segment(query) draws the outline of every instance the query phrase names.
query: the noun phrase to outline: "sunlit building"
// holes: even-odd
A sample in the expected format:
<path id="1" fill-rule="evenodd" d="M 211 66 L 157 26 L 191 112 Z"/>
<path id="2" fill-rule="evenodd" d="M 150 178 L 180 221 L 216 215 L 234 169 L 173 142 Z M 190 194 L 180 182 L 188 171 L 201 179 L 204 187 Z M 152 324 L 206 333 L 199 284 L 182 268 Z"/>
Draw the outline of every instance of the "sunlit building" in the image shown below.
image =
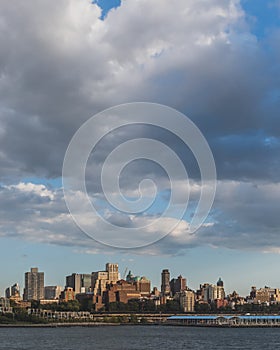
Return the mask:
<path id="1" fill-rule="evenodd" d="M 23 297 L 25 301 L 35 300 L 39 300 L 44 299 L 44 272 L 40 272 L 39 273 L 38 268 L 31 268 L 31 271 L 25 273 L 25 282 L 24 295 Z"/>

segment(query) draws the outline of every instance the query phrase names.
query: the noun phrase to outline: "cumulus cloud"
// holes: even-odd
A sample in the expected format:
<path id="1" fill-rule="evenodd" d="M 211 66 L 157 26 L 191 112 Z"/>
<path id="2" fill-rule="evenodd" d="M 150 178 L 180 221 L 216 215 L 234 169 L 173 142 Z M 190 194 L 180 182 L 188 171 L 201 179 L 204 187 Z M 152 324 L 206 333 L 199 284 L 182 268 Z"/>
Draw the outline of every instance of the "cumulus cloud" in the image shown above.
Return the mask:
<path id="1" fill-rule="evenodd" d="M 1 199 L 0 210 L 2 235 L 13 235 L 60 244 L 81 244 L 85 238 L 72 222 L 64 203 L 62 191 L 24 182 L 25 177 L 57 178 L 61 176 L 62 162 L 68 143 L 79 126 L 95 113 L 116 104 L 137 101 L 148 101 L 166 104 L 186 113 L 200 128 L 209 142 L 214 154 L 219 180 L 217 198 L 208 223 L 192 237 L 185 237 L 189 218 L 185 218 L 172 234 L 149 249 L 155 251 L 173 253 L 189 247 L 204 244 L 240 248 L 270 249 L 273 244 L 278 246 L 277 226 L 279 222 L 276 208 L 279 197 L 279 153 L 280 149 L 279 96 L 280 86 L 278 61 L 280 56 L 279 43 L 279 29 L 273 29 L 262 41 L 251 33 L 247 17 L 238 0 L 155 0 L 123 1 L 121 6 L 110 11 L 104 20 L 100 20 L 101 8 L 87 0 L 36 1 L 20 2 L 12 0 L 0 3 L 0 44 L 1 48 L 0 67 L 0 161 Z M 176 151 L 190 172 L 192 183 L 192 196 L 198 193 L 198 167 L 192 156 L 175 137 L 161 130 L 139 126 L 120 130 L 110 134 L 101 142 L 93 159 L 89 161 L 88 192 L 100 203 L 102 192 L 99 176 L 104 159 L 118 143 L 136 137 L 153 137 L 169 145 Z M 121 186 L 125 194 L 135 196 L 141 179 L 147 176 L 155 181 L 162 194 L 168 187 L 166 174 L 158 167 L 143 161 L 128 167 L 121 180 Z M 114 223 L 133 226 L 133 219 L 123 217 L 109 211 L 108 216 Z M 83 212 L 88 213 L 78 192 L 72 195 Z M 182 179 L 177 179 L 176 185 L 180 186 Z M 143 216 L 137 220 L 149 220 Z"/>
<path id="2" fill-rule="evenodd" d="M 36 186 L 27 183 L 14 186 L 8 186 L 0 188 L 0 201 L 5 204 L 0 206 L 0 231 L 2 236 L 18 237 L 24 239 L 37 242 L 71 246 L 88 253 L 96 253 L 105 250 L 112 254 L 115 250 L 108 242 L 116 243 L 116 234 L 120 245 L 126 245 L 129 238 L 129 245 L 133 247 L 146 243 L 148 239 L 164 231 L 166 226 L 177 222 L 177 218 L 167 217 L 160 218 L 158 214 L 151 216 L 121 216 L 106 210 L 105 217 L 112 223 L 111 231 L 103 231 L 102 220 L 86 207 L 82 207 L 80 213 L 82 220 L 91 227 L 94 227 L 95 233 L 90 237 L 83 233 L 75 224 L 65 205 L 62 190 L 47 189 L 43 186 Z M 219 247 L 246 250 L 276 251 L 280 246 L 278 205 L 280 198 L 280 184 L 262 184 L 254 185 L 243 182 L 230 181 L 232 182 L 219 182 L 215 203 L 208 219 L 199 230 L 192 234 L 189 233 L 189 221 L 183 218 L 170 234 L 156 242 L 141 249 L 132 249 L 130 253 L 154 255 L 158 254 L 175 255 L 182 254 L 192 247 L 203 246 Z M 143 227 L 140 235 L 130 236 L 120 235 L 119 227 Z M 73 192 L 73 199 L 79 206 L 84 202 L 79 194 Z M 157 226 L 158 232 L 154 232 L 151 223 L 158 219 Z M 107 243 L 107 249 L 97 241 L 101 237 L 101 241 Z"/>

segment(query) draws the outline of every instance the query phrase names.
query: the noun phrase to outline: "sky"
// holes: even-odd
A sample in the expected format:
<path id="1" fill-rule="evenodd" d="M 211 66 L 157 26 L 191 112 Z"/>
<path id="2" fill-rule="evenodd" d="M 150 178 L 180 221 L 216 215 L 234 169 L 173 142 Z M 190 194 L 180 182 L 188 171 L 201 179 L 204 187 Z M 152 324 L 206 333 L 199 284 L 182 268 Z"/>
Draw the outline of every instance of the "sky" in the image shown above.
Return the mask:
<path id="1" fill-rule="evenodd" d="M 173 278 L 182 273 L 191 288 L 197 289 L 200 283 L 214 283 L 222 276 L 227 294 L 235 290 L 247 296 L 252 285 L 280 287 L 278 268 L 280 257 L 279 215 L 280 185 L 280 118 L 280 2 L 276 0 L 143 0 L 109 1 L 67 0 L 55 1 L 31 0 L 26 2 L 4 1 L 0 4 L 0 239 L 1 256 L 0 291 L 17 282 L 23 287 L 24 272 L 37 265 L 45 274 L 46 285 L 65 285 L 65 276 L 74 272 L 85 273 L 104 269 L 105 262 L 118 262 L 122 276 L 127 266 L 136 275 L 146 276 L 159 288 L 161 269 L 168 268 Z M 149 178 L 156 183 L 158 192 L 154 204 L 143 214 L 126 216 L 107 204 L 100 181 L 102 165 L 110 153 L 121 143 L 141 137 L 157 140 L 171 148 L 178 156 L 190 176 L 190 208 L 176 228 L 161 240 L 141 248 L 121 249 L 102 244 L 87 236 L 75 223 L 66 206 L 62 178 L 63 161 L 68 146 L 76 131 L 95 114 L 114 106 L 134 102 L 148 102 L 162 104 L 183 113 L 201 130 L 213 154 L 217 173 L 217 187 L 214 203 L 204 224 L 192 236 L 187 231 L 202 187 L 198 165 L 190 150 L 171 133 L 158 128 L 139 125 L 124 127 L 108 133 L 98 144 L 87 164 L 86 183 L 89 199 L 98 206 L 100 213 L 116 226 L 107 232 L 95 217 L 89 217 L 85 207 L 85 199 L 79 191 L 65 189 L 71 201 L 94 227 L 95 232 L 113 242 L 120 227 L 143 227 L 143 237 L 147 237 L 151 220 L 159 218 L 158 231 L 177 218 L 175 210 L 170 217 L 161 217 L 161 212 L 168 203 L 170 191 L 167 173 L 153 162 L 143 159 L 133 162 L 123 169 L 120 179 L 120 188 L 128 198 L 138 199 L 141 179 Z M 93 138 L 114 124 L 113 116 L 92 130 Z M 184 187 L 185 181 L 178 175 L 171 184 L 178 193 Z M 150 199 L 152 191 L 151 182 L 144 191 L 144 199 Z M 117 160 L 111 163 L 110 174 L 114 175 L 119 164 Z M 136 244 L 136 237 L 132 236 L 129 241 Z"/>

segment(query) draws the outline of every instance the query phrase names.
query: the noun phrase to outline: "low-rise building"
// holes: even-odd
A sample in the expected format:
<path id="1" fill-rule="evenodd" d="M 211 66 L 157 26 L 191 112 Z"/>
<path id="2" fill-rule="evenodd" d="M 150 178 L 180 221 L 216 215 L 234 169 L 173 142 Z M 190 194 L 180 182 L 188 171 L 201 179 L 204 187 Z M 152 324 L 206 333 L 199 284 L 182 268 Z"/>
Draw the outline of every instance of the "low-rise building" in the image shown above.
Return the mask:
<path id="1" fill-rule="evenodd" d="M 5 298 L 1 297 L 0 300 L 0 313 L 4 314 L 7 313 L 13 313 L 13 309 L 10 305 L 10 300 L 7 298 Z"/>
<path id="2" fill-rule="evenodd" d="M 151 292 L 151 282 L 144 276 L 142 277 L 138 276 L 134 276 L 130 270 L 128 274 L 126 277 L 126 282 L 130 283 L 134 285 L 135 285 L 137 291 L 140 292 L 140 293 L 142 297 L 146 297 L 150 296 Z"/>
<path id="3" fill-rule="evenodd" d="M 64 291 L 62 291 L 59 299 L 62 302 L 66 302 L 70 301 L 75 300 L 75 293 L 73 289 L 74 288 L 69 287 L 65 287 Z"/>

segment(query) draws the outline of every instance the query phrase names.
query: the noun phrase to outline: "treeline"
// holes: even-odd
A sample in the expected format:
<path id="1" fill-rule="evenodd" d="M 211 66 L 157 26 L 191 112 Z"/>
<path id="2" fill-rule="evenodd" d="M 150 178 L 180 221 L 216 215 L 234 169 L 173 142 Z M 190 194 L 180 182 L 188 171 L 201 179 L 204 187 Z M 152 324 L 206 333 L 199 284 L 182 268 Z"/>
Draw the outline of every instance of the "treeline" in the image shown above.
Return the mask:
<path id="1" fill-rule="evenodd" d="M 124 312 L 131 313 L 129 312 L 142 313 L 148 312 L 155 313 L 161 312 L 174 313 L 182 311 L 178 301 L 172 300 L 168 300 L 165 305 L 157 306 L 155 304 L 152 300 L 143 300 L 133 299 L 128 301 L 128 303 L 117 302 L 113 302 L 106 305 L 98 312 Z M 67 302 L 57 303 L 42 305 L 37 301 L 32 302 L 31 307 L 35 309 L 41 309 L 55 311 L 85 311 L 94 312 L 92 300 L 88 299 L 84 299 L 81 303 L 77 300 Z"/>
<path id="2" fill-rule="evenodd" d="M 78 300 L 73 300 L 66 302 L 62 302 L 58 304 L 57 303 L 47 304 L 41 305 L 39 301 L 35 301 L 31 303 L 31 308 L 37 309 L 41 309 L 55 311 L 65 311 L 65 312 L 69 311 L 73 312 L 84 311 L 91 311 L 90 309 L 90 305 L 86 305 L 85 309 L 82 304 L 80 304 Z M 91 305 L 92 307 L 92 302 Z"/>
<path id="3" fill-rule="evenodd" d="M 151 300 L 129 300 L 128 303 L 115 302 L 111 303 L 106 306 L 106 311 L 111 312 L 128 312 L 143 313 L 148 312 L 153 313 L 157 313 L 161 312 L 166 313 L 172 313 L 181 312 L 181 308 L 178 301 L 174 300 L 168 300 L 166 304 L 164 305 L 156 306 L 154 302 Z"/>
<path id="4" fill-rule="evenodd" d="M 117 302 L 113 302 L 106 305 L 100 310 L 97 312 L 122 313 L 174 313 L 174 314 L 183 312 L 178 301 L 174 300 L 167 300 L 166 304 L 158 306 L 155 305 L 154 301 L 150 300 L 145 300 L 131 299 L 127 303 Z M 280 304 L 274 304 L 270 305 L 262 304 L 251 304 L 235 305 L 235 310 L 228 306 L 217 308 L 214 302 L 210 304 L 196 304 L 195 306 L 194 313 L 201 314 L 244 314 L 248 313 L 265 314 L 280 314 Z M 95 312 L 93 304 L 91 299 L 84 299 L 81 303 L 77 300 L 73 300 L 68 302 L 55 303 L 51 304 L 41 305 L 39 301 L 33 301 L 30 306 L 35 309 L 41 309 L 53 311 L 60 311 L 65 312 L 69 311 L 74 312 L 82 311 Z M 5 317 L 9 318 L 5 321 L 17 320 L 28 321 L 29 316 L 25 310 L 14 307 L 14 315 L 0 315 L 4 324 Z"/>
<path id="5" fill-rule="evenodd" d="M 48 320 L 32 315 L 29 315 L 27 311 L 23 309 L 17 309 L 19 310 L 14 310 L 14 313 L 10 313 L 0 314 L 0 324 L 12 324 L 25 323 L 40 324 L 44 324 L 48 323 Z"/>

